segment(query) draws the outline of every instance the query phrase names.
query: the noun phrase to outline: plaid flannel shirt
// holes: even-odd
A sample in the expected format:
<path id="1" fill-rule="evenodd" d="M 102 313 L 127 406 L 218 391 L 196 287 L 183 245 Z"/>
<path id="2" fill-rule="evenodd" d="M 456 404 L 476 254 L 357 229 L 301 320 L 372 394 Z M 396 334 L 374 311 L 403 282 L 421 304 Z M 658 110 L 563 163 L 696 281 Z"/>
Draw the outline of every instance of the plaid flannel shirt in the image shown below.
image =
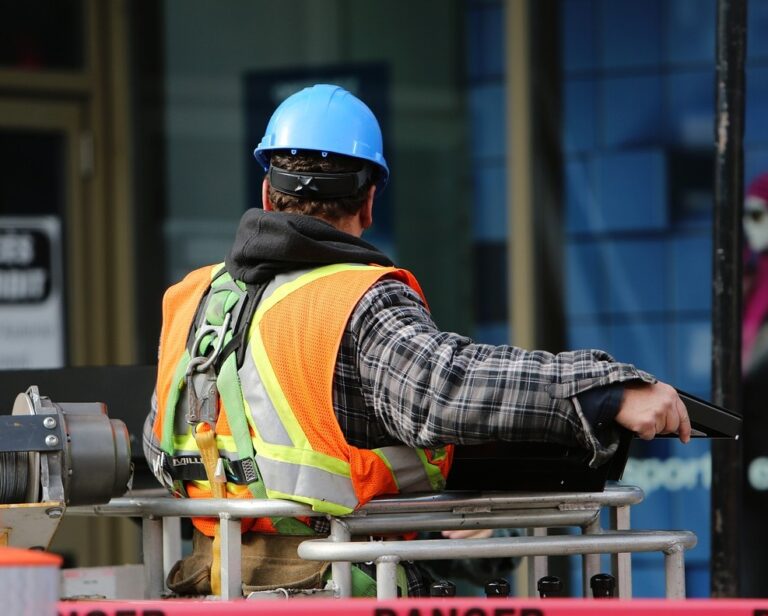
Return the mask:
<path id="1" fill-rule="evenodd" d="M 608 353 L 592 349 L 553 354 L 540 351 L 527 351 L 513 346 L 477 344 L 462 335 L 439 331 L 417 294 L 403 283 L 387 279 L 373 286 L 355 308 L 343 337 L 337 360 L 334 383 L 334 406 L 341 428 L 350 443 L 359 447 L 378 447 L 398 442 L 417 447 L 432 447 L 449 443 L 476 444 L 491 440 L 514 441 L 542 441 L 581 446 L 592 452 L 592 464 L 603 463 L 615 450 L 619 434 L 609 431 L 598 440 L 580 408 L 577 395 L 598 387 L 638 379 L 652 383 L 655 378 L 629 364 L 616 363 Z"/>

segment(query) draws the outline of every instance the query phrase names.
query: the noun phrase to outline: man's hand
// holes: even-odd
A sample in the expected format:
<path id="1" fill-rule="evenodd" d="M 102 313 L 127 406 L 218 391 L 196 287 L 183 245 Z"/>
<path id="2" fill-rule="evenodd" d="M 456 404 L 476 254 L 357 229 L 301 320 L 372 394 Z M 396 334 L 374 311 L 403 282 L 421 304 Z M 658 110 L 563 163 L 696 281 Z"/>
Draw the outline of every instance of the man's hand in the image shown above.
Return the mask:
<path id="1" fill-rule="evenodd" d="M 646 384 L 626 383 L 622 403 L 615 420 L 621 425 L 637 434 L 641 439 L 650 440 L 659 434 L 677 433 L 682 442 L 686 443 L 690 440 L 691 428 L 689 417 L 685 406 L 674 388 L 664 383 L 658 382 L 654 384 Z"/>

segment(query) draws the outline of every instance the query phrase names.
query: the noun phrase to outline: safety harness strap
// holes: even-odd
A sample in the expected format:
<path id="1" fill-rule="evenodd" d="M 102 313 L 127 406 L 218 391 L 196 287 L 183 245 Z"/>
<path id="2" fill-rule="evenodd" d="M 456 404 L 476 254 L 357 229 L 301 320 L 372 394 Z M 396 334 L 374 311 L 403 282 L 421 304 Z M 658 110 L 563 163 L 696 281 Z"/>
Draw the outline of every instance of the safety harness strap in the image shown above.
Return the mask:
<path id="1" fill-rule="evenodd" d="M 268 497 L 254 457 L 254 451 L 237 371 L 237 346 L 231 343 L 240 335 L 240 330 L 248 327 L 248 311 L 243 315 L 248 293 L 242 284 L 234 282 L 225 271 L 219 270 L 213 280 L 208 293 L 199 308 L 190 342 L 176 368 L 164 418 L 162 448 L 170 457 L 175 453 L 174 430 L 176 411 L 181 392 L 186 386 L 188 398 L 188 420 L 191 424 L 212 494 L 215 498 L 227 498 L 226 485 L 227 475 L 224 461 L 219 455 L 215 432 L 218 408 L 216 398 L 220 396 L 239 459 L 232 462 L 241 469 L 245 482 L 254 498 L 264 499 Z M 315 532 L 295 518 L 271 518 L 272 523 L 279 534 L 311 535 Z M 183 482 L 180 476 L 174 476 L 177 491 L 183 494 Z M 215 391 L 209 393 L 207 384 L 212 375 L 215 380 Z M 215 522 L 214 544 L 219 531 L 219 523 Z M 218 374 L 213 369 L 219 365 Z"/>
<path id="2" fill-rule="evenodd" d="M 200 423 L 195 430 L 194 435 L 201 454 L 212 493 L 213 498 L 226 498 L 225 480 L 218 471 L 220 460 L 215 440 L 215 434 L 213 430 L 205 430 L 206 424 Z M 212 547 L 211 588 L 213 595 L 221 595 L 221 584 L 220 565 L 221 561 L 220 546 L 220 521 L 216 520 L 214 526 L 214 535 Z"/>
<path id="3" fill-rule="evenodd" d="M 227 418 L 240 460 L 243 464 L 251 462 L 254 479 L 248 483 L 248 488 L 255 499 L 268 499 L 264 484 L 254 459 L 254 451 L 242 396 L 240 382 L 237 370 L 236 354 L 232 352 L 224 361 L 219 372 L 217 380 L 217 386 L 223 402 Z M 315 532 L 304 524 L 293 518 L 287 517 L 276 517 L 270 519 L 278 533 L 290 535 L 311 535 Z M 232 336 L 232 332 L 227 332 L 229 339 L 225 339 L 225 345 Z"/>
<path id="4" fill-rule="evenodd" d="M 172 381 L 167 400 L 167 405 L 163 417 L 161 449 L 169 455 L 173 455 L 175 449 L 174 444 L 174 426 L 176 410 L 180 395 L 185 383 L 186 374 L 190 359 L 189 351 L 185 350 L 178 363 Z"/>

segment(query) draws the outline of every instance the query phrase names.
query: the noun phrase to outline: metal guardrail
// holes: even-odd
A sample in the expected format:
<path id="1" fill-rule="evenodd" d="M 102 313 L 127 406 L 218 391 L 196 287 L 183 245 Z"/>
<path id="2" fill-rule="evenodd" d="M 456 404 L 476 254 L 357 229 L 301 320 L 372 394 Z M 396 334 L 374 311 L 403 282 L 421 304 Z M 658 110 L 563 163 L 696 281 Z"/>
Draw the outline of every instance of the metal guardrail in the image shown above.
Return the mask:
<path id="1" fill-rule="evenodd" d="M 377 596 L 380 600 L 397 598 L 396 566 L 402 560 L 433 560 L 457 558 L 478 558 L 602 554 L 661 551 L 665 554 L 666 594 L 667 598 L 685 598 L 685 586 L 683 552 L 695 546 L 697 537 L 690 531 L 604 531 L 598 534 L 574 536 L 518 537 L 466 540 L 448 540 L 444 539 L 404 541 L 337 542 L 332 539 L 319 539 L 304 541 L 298 548 L 299 557 L 310 560 L 327 561 L 376 562 Z"/>
<path id="2" fill-rule="evenodd" d="M 582 493 L 448 493 L 378 498 L 346 517 L 330 517 L 331 531 L 329 538 L 308 540 L 300 545 L 299 554 L 303 559 L 332 561 L 332 580 L 334 595 L 341 597 L 351 597 L 351 562 L 376 561 L 379 598 L 396 597 L 395 572 L 399 560 L 428 560 L 439 558 L 529 556 L 529 595 L 535 595 L 534 581 L 547 573 L 547 556 L 582 554 L 585 590 L 587 596 L 589 579 L 600 570 L 600 554 L 612 554 L 612 571 L 617 580 L 618 597 L 631 598 L 631 552 L 658 551 L 665 553 L 667 597 L 685 597 L 683 552 L 696 544 L 695 534 L 685 531 L 629 531 L 629 507 L 643 500 L 642 490 L 629 486 L 608 486 L 604 492 Z M 241 597 L 242 580 L 240 566 L 241 550 L 240 519 L 248 517 L 301 516 L 326 517 L 302 504 L 281 500 L 175 499 L 158 490 L 114 499 L 105 505 L 68 508 L 65 515 L 93 515 L 142 517 L 146 599 L 160 597 L 164 591 L 164 576 L 181 554 L 179 517 L 216 516 L 221 520 L 221 561 L 222 599 Z M 505 527 L 529 529 L 533 536 L 490 539 L 473 539 L 353 542 L 351 537 L 411 531 Z M 546 528 L 579 527 L 582 535 L 546 536 Z M 610 509 L 610 531 L 603 530 L 600 525 L 600 509 Z"/>

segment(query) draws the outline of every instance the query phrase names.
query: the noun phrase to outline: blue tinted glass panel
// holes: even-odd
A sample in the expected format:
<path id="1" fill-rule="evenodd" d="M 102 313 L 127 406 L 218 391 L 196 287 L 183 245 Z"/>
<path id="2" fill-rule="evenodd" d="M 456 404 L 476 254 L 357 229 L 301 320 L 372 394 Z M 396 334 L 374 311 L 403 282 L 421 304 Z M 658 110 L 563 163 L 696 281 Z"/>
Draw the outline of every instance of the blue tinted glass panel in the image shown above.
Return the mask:
<path id="1" fill-rule="evenodd" d="M 711 310 L 712 288 L 712 242 L 710 234 L 705 236 L 676 238 L 670 239 L 671 262 L 668 268 L 671 274 L 672 298 L 671 308 L 678 311 L 689 310 L 707 311 Z"/>
<path id="2" fill-rule="evenodd" d="M 693 561 L 687 561 L 685 573 L 686 593 L 688 597 L 710 597 L 710 592 L 711 578 L 709 568 L 709 559 Z M 699 549 L 699 553 L 705 553 L 704 549 Z"/>
<path id="3" fill-rule="evenodd" d="M 675 385 L 685 391 L 705 398 L 709 398 L 711 370 L 711 352 L 712 346 L 711 321 L 706 318 L 692 320 L 680 318 L 675 325 L 674 332 L 674 345 L 676 350 L 675 361 Z"/>
<path id="4" fill-rule="evenodd" d="M 468 21 L 466 33 L 467 39 L 467 67 L 469 78 L 474 81 L 482 78 L 484 73 L 483 58 L 482 10 L 475 6 L 472 6 L 468 11 Z"/>
<path id="5" fill-rule="evenodd" d="M 746 111 L 744 144 L 768 144 L 768 67 L 747 69 L 747 84 Z"/>
<path id="6" fill-rule="evenodd" d="M 667 101 L 665 118 L 667 123 L 667 140 L 676 145 L 691 147 L 711 147 L 713 136 L 713 130 L 715 99 L 715 84 L 712 69 L 707 70 L 669 73 L 666 78 L 666 89 Z"/>
<path id="7" fill-rule="evenodd" d="M 610 340 L 610 333 L 609 329 L 604 323 L 596 322 L 574 323 L 568 330 L 568 349 L 607 349 L 611 347 Z"/>
<path id="8" fill-rule="evenodd" d="M 631 322 L 611 325 L 611 339 L 612 343 L 609 349 L 618 361 L 633 363 L 638 367 L 651 373 L 664 380 L 670 380 L 668 341 L 668 328 L 665 324 L 638 319 Z"/>
<path id="9" fill-rule="evenodd" d="M 474 187 L 473 212 L 474 238 L 485 240 L 505 240 L 507 235 L 507 215 L 505 197 L 505 184 L 506 178 L 504 165 L 495 163 L 480 165 L 474 172 Z"/>
<path id="10" fill-rule="evenodd" d="M 716 4 L 715 0 L 666 0 L 664 5 L 667 15 L 666 40 L 666 61 L 671 63 L 684 64 L 697 63 L 708 66 L 712 66 L 715 60 L 715 38 Z"/>
<path id="11" fill-rule="evenodd" d="M 667 193 L 667 181 L 664 155 L 661 150 L 637 150 L 599 156 L 596 162 L 599 220 L 603 221 L 605 230 L 616 230 L 665 229 L 668 224 Z"/>
<path id="12" fill-rule="evenodd" d="M 565 300 L 567 313 L 571 316 L 595 315 L 606 312 L 608 303 L 608 291 L 602 252 L 597 242 L 569 242 L 566 247 L 566 295 Z"/>
<path id="13" fill-rule="evenodd" d="M 613 148 L 647 144 L 657 142 L 662 138 L 663 124 L 662 78 L 657 75 L 608 78 L 602 82 L 601 95 L 601 110 L 602 128 L 601 141 L 604 146 Z"/>
<path id="14" fill-rule="evenodd" d="M 660 65 L 661 60 L 662 18 L 660 0 L 647 0 L 632 2 L 609 0 L 601 0 L 598 4 L 599 16 L 599 39 L 601 43 L 600 58 L 602 67 L 612 69 L 635 67 L 655 67 Z"/>
<path id="15" fill-rule="evenodd" d="M 473 157 L 503 157 L 505 152 L 505 103 L 504 88 L 502 84 L 495 85 L 480 85 L 469 91 L 470 124 L 471 128 L 471 153 Z"/>
<path id="16" fill-rule="evenodd" d="M 509 329 L 507 323 L 486 323 L 484 324 L 476 324 L 474 332 L 473 340 L 478 343 L 498 345 L 509 343 Z"/>
<path id="17" fill-rule="evenodd" d="M 566 71 L 589 70 L 595 68 L 597 64 L 596 60 L 595 11 L 595 0 L 564 0 L 561 4 L 562 42 L 562 65 Z"/>
<path id="18" fill-rule="evenodd" d="M 504 18 L 501 4 L 490 6 L 483 12 L 483 31 L 484 35 L 483 50 L 485 73 L 487 77 L 502 77 L 504 72 Z"/>
<path id="19" fill-rule="evenodd" d="M 765 36 L 768 31 L 768 0 L 750 0 L 747 4 L 747 53 L 748 59 L 764 59 L 768 58 L 768 37 Z"/>
<path id="20" fill-rule="evenodd" d="M 752 147 L 745 149 L 745 169 L 744 173 L 745 181 L 745 187 L 754 178 L 761 173 L 768 171 L 768 147 Z"/>
<path id="21" fill-rule="evenodd" d="M 583 232 L 602 226 L 602 222 L 595 219 L 597 212 L 597 198 L 594 173 L 594 163 L 589 159 L 571 159 L 566 164 L 566 223 L 568 232 Z"/>
<path id="22" fill-rule="evenodd" d="M 563 106 L 564 112 L 563 133 L 563 147 L 566 152 L 575 152 L 594 149 L 596 145 L 595 109 L 597 84 L 593 79 L 578 79 L 574 78 L 565 81 Z"/>
<path id="23" fill-rule="evenodd" d="M 603 257 L 608 275 L 605 283 L 609 290 L 609 307 L 612 312 L 627 314 L 656 311 L 663 311 L 667 305 L 666 254 L 664 241 L 658 239 L 603 242 Z"/>

